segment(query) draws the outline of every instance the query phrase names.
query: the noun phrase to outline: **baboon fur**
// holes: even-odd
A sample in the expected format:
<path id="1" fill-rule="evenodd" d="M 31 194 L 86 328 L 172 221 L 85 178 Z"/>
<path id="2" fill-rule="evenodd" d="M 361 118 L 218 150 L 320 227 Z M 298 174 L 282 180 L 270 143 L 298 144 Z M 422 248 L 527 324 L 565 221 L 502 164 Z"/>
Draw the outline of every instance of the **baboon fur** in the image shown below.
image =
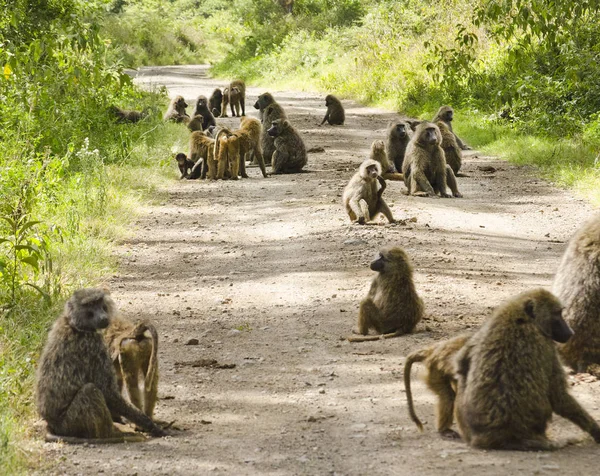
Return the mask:
<path id="1" fill-rule="evenodd" d="M 304 142 L 296 130 L 287 119 L 278 119 L 272 122 L 272 127 L 267 131 L 274 139 L 274 144 L 275 150 L 272 156 L 272 174 L 288 174 L 301 172 L 307 161 L 307 154 Z"/>
<path id="2" fill-rule="evenodd" d="M 195 164 L 192 160 L 188 159 L 185 153 L 176 153 L 175 160 L 177 161 L 179 169 L 181 174 L 180 179 L 188 178 L 190 174 L 189 173 L 193 168 Z"/>
<path id="3" fill-rule="evenodd" d="M 216 121 L 208 106 L 208 99 L 204 96 L 200 95 L 196 101 L 196 105 L 192 120 L 188 123 L 188 127 L 191 131 L 206 130 L 210 126 L 216 126 Z"/>
<path id="4" fill-rule="evenodd" d="M 189 122 L 190 118 L 186 112 L 187 104 L 182 96 L 179 95 L 173 98 L 168 108 L 163 117 L 164 121 L 173 121 L 178 123 L 182 122 L 186 123 Z"/>
<path id="5" fill-rule="evenodd" d="M 136 123 L 148 116 L 148 111 L 141 111 L 129 110 L 123 109 L 116 106 L 110 106 L 109 108 L 110 112 L 114 115 L 119 123 Z"/>
<path id="6" fill-rule="evenodd" d="M 227 108 L 228 104 L 231 109 L 232 116 L 240 117 L 240 107 L 241 109 L 241 116 L 245 116 L 245 98 L 246 86 L 244 80 L 233 80 L 223 92 L 223 98 L 221 116 L 219 117 L 227 117 Z"/>
<path id="7" fill-rule="evenodd" d="M 217 165 L 216 176 L 209 161 L 209 174 L 210 178 L 223 179 L 229 178 L 237 181 L 240 170 L 243 177 L 247 178 L 245 170 L 245 164 L 241 152 L 242 144 L 239 136 L 227 128 L 221 128 L 216 134 L 214 142 L 214 159 Z"/>
<path id="8" fill-rule="evenodd" d="M 261 148 L 261 137 L 262 127 L 260 121 L 257 119 L 245 116 L 240 119 L 240 129 L 236 132 L 242 142 L 241 160 L 245 162 L 247 155 L 249 160 L 253 161 L 259 165 L 262 175 L 266 178 L 267 176 L 263 154 Z"/>
<path id="9" fill-rule="evenodd" d="M 444 151 L 441 147 L 441 133 L 436 124 L 424 122 L 418 125 L 407 147 L 402 170 L 409 195 L 426 196 L 434 196 L 439 193 L 441 197 L 448 198 L 452 196 L 447 193 L 447 186 L 449 186 L 454 197 L 462 197 L 457 187 L 456 179 L 452 170 L 446 163 Z"/>
<path id="10" fill-rule="evenodd" d="M 455 176 L 457 176 L 462 164 L 462 152 L 458 144 L 454 135 L 445 122 L 439 120 L 436 124 L 440 131 L 442 139 L 441 146 L 444 151 L 447 165 L 451 168 Z"/>
<path id="11" fill-rule="evenodd" d="M 523 293 L 503 303 L 456 355 L 457 395 L 455 406 L 455 414 L 461 436 L 470 446 L 486 449 L 537 451 L 553 450 L 562 447 L 567 443 L 551 442 L 546 435 L 546 428 L 554 412 L 570 420 L 592 436 L 596 442 L 600 442 L 600 427 L 568 392 L 567 383 L 554 341 L 565 343 L 574 334 L 562 317 L 562 305 L 558 298 L 545 289 L 537 288 Z"/>
<path id="12" fill-rule="evenodd" d="M 359 169 L 353 176 L 344 189 L 342 197 L 342 201 L 351 221 L 362 225 L 376 218 L 379 213 L 382 213 L 388 220 L 391 224 L 395 221 L 389 208 L 382 195 L 386 187 L 386 182 L 381 176 L 381 166 L 379 162 L 367 158 L 360 166 Z"/>
<path id="13" fill-rule="evenodd" d="M 559 351 L 566 363 L 576 372 L 588 372 L 600 377 L 600 212 L 591 217 L 575 234 L 569 242 L 560 264 L 554 280 L 553 290 L 565 306 L 564 317 L 573 330 L 575 335 L 565 344 L 559 346 Z"/>
<path id="14" fill-rule="evenodd" d="M 119 390 L 113 364 L 102 336 L 97 330 L 107 328 L 115 314 L 115 306 L 107 291 L 101 289 L 89 288 L 76 291 L 66 304 L 64 311 L 52 327 L 38 365 L 36 383 L 37 408 L 48 427 L 47 441 L 61 440 L 72 443 L 105 443 L 129 441 L 140 441 L 141 434 L 120 432 L 113 424 L 113 415 L 124 417 L 155 436 L 164 436 L 164 431 L 154 423 L 152 419 L 124 400 Z"/>
<path id="15" fill-rule="evenodd" d="M 347 339 L 351 342 L 360 342 L 400 336 L 412 332 L 417 324 L 422 319 L 424 309 L 423 302 L 417 294 L 414 284 L 412 265 L 405 251 L 399 247 L 381 249 L 377 259 L 370 264 L 370 268 L 378 273 L 372 282 L 367 297 L 360 302 L 357 333 L 363 336 L 352 336 Z M 377 336 L 368 336 L 368 331 L 372 328 L 381 335 Z"/>
<path id="16" fill-rule="evenodd" d="M 275 150 L 274 143 L 274 138 L 268 134 L 268 130 L 273 121 L 280 119 L 287 119 L 287 116 L 284 110 L 275 100 L 271 94 L 267 92 L 260 95 L 254 105 L 255 108 L 259 110 L 260 119 L 263 126 L 261 137 L 261 147 L 263 152 L 263 156 L 266 164 L 272 164 L 272 157 Z"/>
<path id="17" fill-rule="evenodd" d="M 222 91 L 218 88 L 216 88 L 211 95 L 209 99 L 209 109 L 213 115 L 213 116 L 218 117 L 221 115 L 222 107 L 223 95 Z"/>
<path id="18" fill-rule="evenodd" d="M 116 372 L 118 384 L 121 394 L 125 383 L 131 403 L 144 412 L 148 417 L 152 418 L 157 400 L 158 384 L 159 375 L 158 370 L 158 335 L 154 325 L 146 321 L 140 321 L 135 324 L 124 319 L 117 318 L 112 320 L 105 334 L 105 340 Z M 143 374 L 143 399 L 140 391 L 139 376 Z"/>
<path id="19" fill-rule="evenodd" d="M 385 143 L 381 140 L 376 140 L 372 142 L 371 148 L 370 159 L 376 161 L 380 163 L 382 172 L 381 175 L 385 180 L 399 181 L 403 181 L 403 175 L 397 172 L 395 167 L 388 159 L 385 149 Z"/>
<path id="20" fill-rule="evenodd" d="M 401 172 L 407 146 L 413 134 L 410 123 L 401 120 L 390 123 L 387 128 L 385 148 L 388 160 L 393 163 L 397 172 Z"/>
<path id="21" fill-rule="evenodd" d="M 195 164 L 189 177 L 187 178 L 200 178 L 205 179 L 208 172 L 211 179 L 216 179 L 216 166 L 214 154 L 214 148 L 215 140 L 209 137 L 203 131 L 196 131 L 191 133 L 190 137 L 188 158 Z"/>
<path id="22" fill-rule="evenodd" d="M 330 94 L 325 97 L 325 103 L 327 110 L 321 125 L 327 122 L 331 125 L 343 125 L 345 121 L 345 114 L 344 109 L 339 99 L 333 95 Z"/>
<path id="23" fill-rule="evenodd" d="M 411 368 L 414 363 L 421 362 L 425 367 L 427 372 L 424 378 L 425 382 L 429 389 L 437 395 L 438 399 L 436 407 L 437 430 L 442 437 L 451 439 L 460 438 L 459 434 L 451 429 L 453 422 L 454 405 L 456 394 L 456 379 L 454 375 L 454 358 L 458 352 L 465 344 L 472 334 L 464 334 L 451 339 L 439 342 L 411 353 L 406 359 L 404 366 L 404 380 L 409 416 L 422 432 L 424 426 L 415 413 L 411 387 Z"/>
<path id="24" fill-rule="evenodd" d="M 444 122 L 448 127 L 455 137 L 458 145 L 462 150 L 470 150 L 471 148 L 462 141 L 453 131 L 451 122 L 452 123 L 454 112 L 452 107 L 448 106 L 441 106 L 435 116 L 432 120 L 432 122 L 436 123 L 440 121 Z"/>

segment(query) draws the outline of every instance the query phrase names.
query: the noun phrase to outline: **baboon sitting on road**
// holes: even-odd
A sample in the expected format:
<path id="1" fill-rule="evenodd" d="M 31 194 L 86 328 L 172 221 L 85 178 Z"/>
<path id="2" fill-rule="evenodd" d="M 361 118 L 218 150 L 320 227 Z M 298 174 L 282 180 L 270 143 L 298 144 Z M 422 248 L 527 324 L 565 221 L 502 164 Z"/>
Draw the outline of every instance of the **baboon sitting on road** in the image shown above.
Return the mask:
<path id="1" fill-rule="evenodd" d="M 327 121 L 331 125 L 343 125 L 345 120 L 345 114 L 344 109 L 339 99 L 334 96 L 330 94 L 325 97 L 325 103 L 327 110 L 324 118 L 320 125 L 322 125 Z"/>
<path id="2" fill-rule="evenodd" d="M 209 109 L 211 113 L 212 113 L 214 117 L 219 117 L 221 114 L 223 95 L 222 91 L 217 87 L 213 92 L 209 99 Z"/>
<path id="3" fill-rule="evenodd" d="M 301 172 L 307 161 L 307 155 L 304 143 L 302 139 L 296 130 L 288 120 L 278 119 L 272 122 L 272 127 L 267 131 L 270 136 L 274 138 L 274 144 L 275 150 L 272 157 L 272 174 L 285 174 Z"/>
<path id="4" fill-rule="evenodd" d="M 448 106 L 442 106 L 432 120 L 435 123 L 439 121 L 443 121 L 454 135 L 456 139 L 458 146 L 463 150 L 470 150 L 471 148 L 462 141 L 453 131 L 452 126 L 453 116 L 454 112 L 452 107 Z"/>
<path id="5" fill-rule="evenodd" d="M 385 149 L 388 160 L 393 163 L 397 172 L 401 172 L 407 146 L 412 136 L 413 132 L 409 123 L 405 121 L 395 121 L 397 122 L 390 123 L 387 129 Z"/>
<path id="6" fill-rule="evenodd" d="M 385 149 L 385 143 L 381 140 L 377 140 L 372 142 L 371 150 L 370 159 L 376 161 L 380 163 L 382 172 L 381 175 L 385 180 L 399 181 L 403 181 L 403 175 L 397 172 L 395 167 L 388 159 Z"/>
<path id="7" fill-rule="evenodd" d="M 445 122 L 439 120 L 436 124 L 440 131 L 442 139 L 441 146 L 444 152 L 447 165 L 451 168 L 455 176 L 457 177 L 462 164 L 462 153 L 454 135 L 448 127 Z"/>
<path id="8" fill-rule="evenodd" d="M 216 121 L 208 106 L 208 99 L 204 96 L 200 95 L 197 99 L 194 114 L 192 120 L 188 123 L 188 127 L 192 132 L 200 130 L 203 131 L 207 129 L 211 126 L 216 126 Z"/>
<path id="9" fill-rule="evenodd" d="M 287 116 L 284 110 L 275 100 L 271 94 L 267 92 L 260 95 L 254 105 L 255 109 L 259 109 L 260 118 L 263 126 L 261 136 L 261 148 L 263 152 L 263 156 L 266 164 L 272 164 L 272 157 L 275 150 L 274 143 L 274 138 L 267 132 L 273 121 L 279 119 L 287 119 Z"/>

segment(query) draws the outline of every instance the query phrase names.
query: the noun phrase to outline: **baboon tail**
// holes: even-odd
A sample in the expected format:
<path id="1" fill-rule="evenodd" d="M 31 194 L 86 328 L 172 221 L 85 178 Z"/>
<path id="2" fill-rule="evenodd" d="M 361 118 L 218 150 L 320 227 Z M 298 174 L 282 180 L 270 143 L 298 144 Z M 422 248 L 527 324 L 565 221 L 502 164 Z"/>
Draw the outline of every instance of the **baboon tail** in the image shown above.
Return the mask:
<path id="1" fill-rule="evenodd" d="M 428 355 L 427 349 L 423 349 L 410 354 L 406 359 L 404 369 L 404 382 L 407 400 L 407 404 L 410 418 L 422 432 L 423 429 L 423 424 L 415 414 L 411 388 L 411 368 L 413 363 L 424 361 Z"/>

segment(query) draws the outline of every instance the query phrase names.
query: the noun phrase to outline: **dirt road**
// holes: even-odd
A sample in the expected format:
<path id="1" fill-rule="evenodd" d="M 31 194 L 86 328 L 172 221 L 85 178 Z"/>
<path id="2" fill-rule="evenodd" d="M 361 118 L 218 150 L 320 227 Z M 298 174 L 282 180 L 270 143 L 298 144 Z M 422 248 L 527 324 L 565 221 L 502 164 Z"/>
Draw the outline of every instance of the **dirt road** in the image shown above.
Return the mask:
<path id="1" fill-rule="evenodd" d="M 414 387 L 417 413 L 427 422 L 423 434 L 408 419 L 401 376 L 404 358 L 411 350 L 478 326 L 503 299 L 534 286 L 549 287 L 567 239 L 592 210 L 588 204 L 537 178 L 533 169 L 515 166 L 474 152 L 467 155 L 459 186 L 464 199 L 413 198 L 402 195 L 403 183 L 389 183 L 384 195 L 397 219 L 410 219 L 407 225 L 351 226 L 340 204 L 341 191 L 368 151 L 372 140 L 384 137 L 386 125 L 396 114 L 345 101 L 347 124 L 342 127 L 317 126 L 324 114 L 324 96 L 294 91 L 272 91 L 310 147 L 322 146 L 325 152 L 309 154 L 308 173 L 263 179 L 255 167 L 247 181 L 172 181 L 166 203 L 148 207 L 137 224 L 136 237 L 119 245 L 120 273 L 111 283 L 115 299 L 126 317 L 151 317 L 159 328 L 161 376 L 157 417 L 181 428 L 173 436 L 144 443 L 98 447 L 46 445 L 50 458 L 63 458 L 55 474 L 276 475 L 490 475 L 559 473 L 578 476 L 597 473 L 600 448 L 591 441 L 556 453 L 485 452 L 439 438 L 434 429 L 433 397 L 417 378 Z M 381 245 L 403 246 L 414 262 L 417 289 L 426 304 L 426 317 L 413 335 L 385 341 L 355 344 L 342 340 L 355 325 L 359 300 L 366 294 L 373 275 L 367 265 Z M 182 94 L 189 100 L 225 84 L 206 78 L 204 67 L 144 68 L 138 81 L 168 86 L 171 95 Z M 599 420 L 600 381 L 571 379 L 575 396 Z M 553 437 L 582 436 L 578 428 L 557 416 L 550 429 Z M 200 359 L 214 359 L 220 364 L 235 364 L 234 368 L 195 367 Z M 246 104 L 250 114 L 257 115 L 252 105 L 263 89 L 250 88 Z M 477 167 L 494 166 L 495 173 L 484 173 Z M 197 339 L 198 345 L 186 345 L 190 339 Z M 223 122 L 237 124 L 231 117 Z"/>

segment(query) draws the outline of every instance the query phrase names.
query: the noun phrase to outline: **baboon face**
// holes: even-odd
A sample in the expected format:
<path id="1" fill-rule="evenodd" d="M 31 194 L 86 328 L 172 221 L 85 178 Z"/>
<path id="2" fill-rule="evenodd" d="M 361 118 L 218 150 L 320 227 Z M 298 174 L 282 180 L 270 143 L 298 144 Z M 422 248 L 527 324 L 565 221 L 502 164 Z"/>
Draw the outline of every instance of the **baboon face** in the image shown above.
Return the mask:
<path id="1" fill-rule="evenodd" d="M 383 273 L 393 267 L 404 266 L 407 261 L 406 253 L 400 248 L 393 248 L 389 249 L 384 249 L 380 251 L 378 256 L 370 265 L 371 270 Z"/>
<path id="2" fill-rule="evenodd" d="M 274 99 L 270 93 L 262 93 L 258 98 L 255 104 L 254 103 L 254 108 L 262 110 L 268 106 L 270 104 L 274 102 Z"/>
<path id="3" fill-rule="evenodd" d="M 440 115 L 441 119 L 446 122 L 451 122 L 453 119 L 453 110 L 450 106 L 447 106 L 443 107 L 441 112 Z"/>
<path id="4" fill-rule="evenodd" d="M 208 101 L 206 97 L 204 96 L 200 96 L 197 98 L 197 102 L 196 104 L 197 108 L 200 107 L 207 107 Z"/>
<path id="5" fill-rule="evenodd" d="M 325 105 L 328 107 L 333 103 L 331 95 L 327 95 L 325 99 Z"/>
<path id="6" fill-rule="evenodd" d="M 276 137 L 280 135 L 283 131 L 290 124 L 285 121 L 279 119 L 272 122 L 272 126 L 267 130 L 268 134 L 272 137 Z"/>
<path id="7" fill-rule="evenodd" d="M 66 304 L 69 317 L 69 323 L 71 327 L 80 331 L 94 331 L 108 327 L 114 306 L 112 300 L 103 289 L 84 289 L 76 291 L 73 296 Z"/>
<path id="8" fill-rule="evenodd" d="M 438 127 L 432 123 L 421 123 L 417 128 L 415 132 L 416 136 L 416 140 L 421 146 L 426 147 L 430 147 L 436 144 L 440 144 L 442 139 L 441 138 L 441 134 Z"/>
<path id="9" fill-rule="evenodd" d="M 403 138 L 407 136 L 406 124 L 402 123 L 397 123 L 399 124 L 396 124 L 395 132 L 398 137 Z"/>
<path id="10" fill-rule="evenodd" d="M 562 343 L 566 343 L 574 334 L 572 330 L 562 316 L 563 311 L 563 307 L 560 301 L 549 292 L 541 299 L 530 299 L 525 302 L 524 307 L 525 312 L 537 325 L 543 334 L 557 342 Z"/>
<path id="11" fill-rule="evenodd" d="M 180 166 L 185 166 L 186 164 L 187 158 L 186 154 L 182 153 L 178 153 L 175 157 L 176 160 Z"/>

